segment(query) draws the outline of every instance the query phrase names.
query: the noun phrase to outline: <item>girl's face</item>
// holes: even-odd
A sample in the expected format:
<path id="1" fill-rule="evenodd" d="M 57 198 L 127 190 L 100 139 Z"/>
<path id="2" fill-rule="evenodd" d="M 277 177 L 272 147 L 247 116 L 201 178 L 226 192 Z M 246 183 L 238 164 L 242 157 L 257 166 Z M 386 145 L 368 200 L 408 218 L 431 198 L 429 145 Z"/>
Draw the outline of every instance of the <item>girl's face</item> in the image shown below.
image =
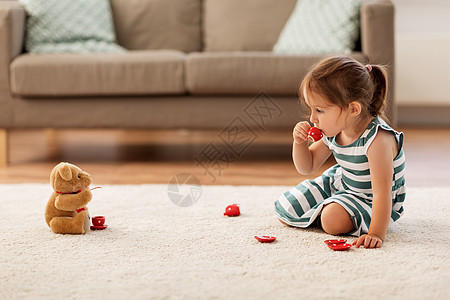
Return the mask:
<path id="1" fill-rule="evenodd" d="M 314 124 L 314 126 L 318 128 L 322 131 L 325 136 L 330 137 L 335 136 L 345 129 L 347 126 L 347 121 L 349 116 L 348 109 L 342 109 L 338 106 L 330 102 L 319 94 L 311 92 L 310 94 L 304 93 L 304 98 L 306 103 L 309 107 L 311 111 L 310 122 Z"/>

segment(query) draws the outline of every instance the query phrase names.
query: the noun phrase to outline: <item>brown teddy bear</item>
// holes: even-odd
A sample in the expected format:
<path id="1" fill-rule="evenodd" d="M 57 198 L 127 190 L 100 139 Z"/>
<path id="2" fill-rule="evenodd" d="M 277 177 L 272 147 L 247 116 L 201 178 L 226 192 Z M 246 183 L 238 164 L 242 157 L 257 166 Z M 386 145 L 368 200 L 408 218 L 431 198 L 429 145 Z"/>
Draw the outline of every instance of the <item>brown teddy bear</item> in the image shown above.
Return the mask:
<path id="1" fill-rule="evenodd" d="M 86 206 L 88 202 L 92 199 L 92 194 L 89 188 L 92 180 L 90 174 L 81 170 L 80 168 L 70 163 L 62 162 L 54 167 L 50 176 L 50 182 L 54 190 L 46 206 L 45 215 L 46 222 L 54 233 L 67 234 L 84 234 L 89 230 L 90 218 L 88 210 Z"/>

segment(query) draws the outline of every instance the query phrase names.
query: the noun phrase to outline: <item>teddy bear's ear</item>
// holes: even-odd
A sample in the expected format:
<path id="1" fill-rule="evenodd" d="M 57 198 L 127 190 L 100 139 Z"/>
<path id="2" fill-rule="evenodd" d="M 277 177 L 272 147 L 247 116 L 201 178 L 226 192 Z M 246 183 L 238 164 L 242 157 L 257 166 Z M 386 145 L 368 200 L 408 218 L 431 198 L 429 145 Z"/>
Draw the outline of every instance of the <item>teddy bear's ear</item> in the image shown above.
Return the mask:
<path id="1" fill-rule="evenodd" d="M 71 168 L 69 164 L 63 164 L 58 170 L 58 172 L 62 179 L 66 181 L 70 181 L 72 178 L 72 173 Z"/>

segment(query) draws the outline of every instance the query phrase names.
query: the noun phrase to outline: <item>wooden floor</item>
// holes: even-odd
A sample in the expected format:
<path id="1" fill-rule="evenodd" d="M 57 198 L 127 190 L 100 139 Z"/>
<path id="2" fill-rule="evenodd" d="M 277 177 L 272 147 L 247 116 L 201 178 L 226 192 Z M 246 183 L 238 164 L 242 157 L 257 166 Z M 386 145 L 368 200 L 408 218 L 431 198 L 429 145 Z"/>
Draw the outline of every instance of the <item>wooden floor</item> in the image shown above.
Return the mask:
<path id="1" fill-rule="evenodd" d="M 261 134 L 253 141 L 243 141 L 239 144 L 227 144 L 220 139 L 218 131 L 149 131 L 127 130 L 12 130 L 10 136 L 10 165 L 0 168 L 0 183 L 47 183 L 51 169 L 60 161 L 68 161 L 78 165 L 93 176 L 95 184 L 142 184 L 155 183 L 166 184 L 178 174 L 184 173 L 193 174 L 205 185 L 294 185 L 304 179 L 318 176 L 335 162 L 331 159 L 316 173 L 306 177 L 298 174 L 291 161 L 291 132 L 274 132 Z M 450 186 L 450 128 L 432 129 L 401 128 L 405 134 L 405 148 L 407 160 L 407 182 L 409 186 Z"/>

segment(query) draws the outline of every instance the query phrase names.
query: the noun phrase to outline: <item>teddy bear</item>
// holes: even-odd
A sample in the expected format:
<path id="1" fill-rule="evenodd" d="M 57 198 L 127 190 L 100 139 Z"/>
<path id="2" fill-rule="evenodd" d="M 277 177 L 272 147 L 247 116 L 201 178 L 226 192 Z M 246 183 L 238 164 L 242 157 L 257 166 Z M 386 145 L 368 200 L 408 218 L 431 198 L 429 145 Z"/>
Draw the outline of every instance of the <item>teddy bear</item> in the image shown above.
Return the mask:
<path id="1" fill-rule="evenodd" d="M 62 162 L 55 166 L 51 172 L 50 177 L 50 183 L 54 190 L 47 204 L 45 212 L 45 221 L 54 233 L 65 234 L 84 234 L 90 229 L 90 218 L 88 210 L 86 206 L 88 202 L 92 199 L 92 194 L 89 188 L 92 181 L 91 175 L 72 164 L 66 162 Z"/>

